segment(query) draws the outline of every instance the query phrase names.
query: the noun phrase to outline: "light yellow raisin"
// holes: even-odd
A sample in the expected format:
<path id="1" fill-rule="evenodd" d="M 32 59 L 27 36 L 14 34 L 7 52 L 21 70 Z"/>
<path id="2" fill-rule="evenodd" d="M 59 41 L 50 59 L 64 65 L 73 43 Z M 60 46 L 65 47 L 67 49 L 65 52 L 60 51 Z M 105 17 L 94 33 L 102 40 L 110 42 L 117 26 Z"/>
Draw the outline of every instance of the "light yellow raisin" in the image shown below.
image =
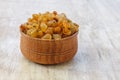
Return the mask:
<path id="1" fill-rule="evenodd" d="M 52 27 L 48 27 L 46 31 L 45 32 L 45 33 L 52 34 L 53 34 L 53 28 Z"/>
<path id="2" fill-rule="evenodd" d="M 52 38 L 51 34 L 46 34 L 40 39 L 47 40 L 51 40 Z"/>
<path id="3" fill-rule="evenodd" d="M 27 29 L 27 34 L 30 36 L 35 38 L 36 36 L 37 38 L 37 30 L 35 29 L 29 29 L 28 31 Z"/>
<path id="4" fill-rule="evenodd" d="M 46 31 L 48 27 L 47 26 L 43 21 L 40 25 L 40 28 L 42 32 L 45 32 Z"/>
<path id="5" fill-rule="evenodd" d="M 62 39 L 61 38 L 61 35 L 59 34 L 53 34 L 53 39 L 58 40 Z"/>

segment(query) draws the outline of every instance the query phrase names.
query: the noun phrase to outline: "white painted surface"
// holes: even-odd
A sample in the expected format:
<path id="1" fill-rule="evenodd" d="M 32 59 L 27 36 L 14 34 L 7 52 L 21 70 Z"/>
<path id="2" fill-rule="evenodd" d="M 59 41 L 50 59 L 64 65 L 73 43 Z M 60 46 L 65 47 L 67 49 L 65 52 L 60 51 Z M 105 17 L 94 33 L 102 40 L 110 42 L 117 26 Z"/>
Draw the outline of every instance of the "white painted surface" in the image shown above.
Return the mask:
<path id="1" fill-rule="evenodd" d="M 0 0 L 0 80 L 120 80 L 120 26 L 120 0 Z M 53 11 L 54 10 L 66 13 L 68 17 L 80 25 L 80 31 L 78 36 L 79 42 L 79 48 L 77 53 L 73 60 L 69 61 L 69 62 L 57 65 L 49 65 L 51 66 L 40 65 L 27 60 L 27 59 L 23 57 L 20 51 L 19 45 L 20 35 L 19 30 L 19 26 L 20 24 L 25 22 L 27 19 L 29 17 L 34 13 L 49 11 Z"/>

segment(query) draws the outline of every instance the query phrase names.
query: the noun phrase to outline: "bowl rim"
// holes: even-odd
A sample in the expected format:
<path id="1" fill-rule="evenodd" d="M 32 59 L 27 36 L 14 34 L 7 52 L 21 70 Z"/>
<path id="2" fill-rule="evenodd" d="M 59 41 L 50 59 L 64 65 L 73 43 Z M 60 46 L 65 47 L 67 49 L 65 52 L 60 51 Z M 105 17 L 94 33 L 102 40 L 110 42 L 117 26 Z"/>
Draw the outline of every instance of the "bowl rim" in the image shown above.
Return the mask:
<path id="1" fill-rule="evenodd" d="M 69 39 L 77 35 L 79 31 L 78 31 L 71 35 L 67 37 L 63 38 L 59 40 L 53 40 L 55 39 L 49 40 L 46 39 L 46 40 L 39 39 L 41 38 L 36 38 L 30 37 L 30 36 L 25 34 L 25 33 L 20 30 L 21 35 L 34 40 L 45 41 L 60 41 L 64 40 Z"/>

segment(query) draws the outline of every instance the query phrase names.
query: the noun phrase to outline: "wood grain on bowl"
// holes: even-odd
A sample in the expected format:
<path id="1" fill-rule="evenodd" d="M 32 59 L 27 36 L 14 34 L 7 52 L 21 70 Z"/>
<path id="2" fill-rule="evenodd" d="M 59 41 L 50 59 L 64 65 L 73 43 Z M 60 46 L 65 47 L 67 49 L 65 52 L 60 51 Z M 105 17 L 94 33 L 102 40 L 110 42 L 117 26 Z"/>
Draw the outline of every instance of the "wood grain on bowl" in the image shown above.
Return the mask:
<path id="1" fill-rule="evenodd" d="M 22 54 L 28 59 L 34 62 L 42 64 L 56 64 L 68 61 L 73 58 L 74 55 L 76 54 L 78 45 L 77 36 L 78 32 L 77 32 L 74 34 L 68 37 L 64 38 L 60 40 L 44 40 L 37 38 L 33 38 L 27 35 L 22 32 L 21 33 L 21 41 L 20 46 Z"/>

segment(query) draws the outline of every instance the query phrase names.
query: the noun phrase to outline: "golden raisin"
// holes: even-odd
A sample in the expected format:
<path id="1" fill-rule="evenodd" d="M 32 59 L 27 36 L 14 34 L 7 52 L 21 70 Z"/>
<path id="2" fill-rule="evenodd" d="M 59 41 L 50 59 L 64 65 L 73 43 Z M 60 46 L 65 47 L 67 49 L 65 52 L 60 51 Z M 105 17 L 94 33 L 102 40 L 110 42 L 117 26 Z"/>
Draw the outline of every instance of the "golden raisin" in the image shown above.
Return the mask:
<path id="1" fill-rule="evenodd" d="M 47 26 L 43 21 L 40 26 L 41 31 L 45 32 L 47 30 Z"/>
<path id="2" fill-rule="evenodd" d="M 27 22 L 25 24 L 21 25 L 20 30 L 26 34 L 32 37 L 36 38 L 45 39 L 49 39 L 49 40 L 53 39 L 58 40 L 65 37 L 69 36 L 75 33 L 76 32 L 78 32 L 79 25 L 75 23 L 74 23 L 69 19 L 68 19 L 64 13 L 59 14 L 55 11 L 51 12 L 47 12 L 43 13 L 33 14 L 31 18 L 29 18 Z"/>
<path id="3" fill-rule="evenodd" d="M 52 38 L 51 34 L 46 34 L 40 39 L 47 40 L 51 40 Z"/>
<path id="4" fill-rule="evenodd" d="M 61 27 L 55 27 L 54 29 L 54 33 L 60 33 L 61 31 Z"/>

